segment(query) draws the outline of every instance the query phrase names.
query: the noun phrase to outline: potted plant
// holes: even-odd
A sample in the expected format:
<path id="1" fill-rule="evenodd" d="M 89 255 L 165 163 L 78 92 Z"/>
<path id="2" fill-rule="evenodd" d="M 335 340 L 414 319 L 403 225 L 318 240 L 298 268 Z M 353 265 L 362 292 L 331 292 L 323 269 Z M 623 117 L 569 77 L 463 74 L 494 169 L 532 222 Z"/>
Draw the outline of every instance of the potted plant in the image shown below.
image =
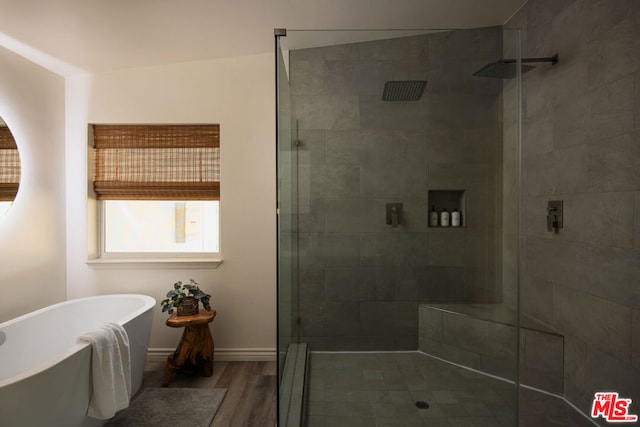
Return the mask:
<path id="1" fill-rule="evenodd" d="M 198 303 L 200 302 L 207 311 L 211 311 L 210 300 L 211 295 L 205 293 L 199 288 L 199 284 L 190 278 L 190 282 L 185 284 L 181 281 L 174 283 L 173 288 L 166 294 L 167 298 L 161 301 L 162 308 L 162 312 L 167 312 L 171 315 L 176 308 L 178 316 L 192 315 L 198 313 Z"/>

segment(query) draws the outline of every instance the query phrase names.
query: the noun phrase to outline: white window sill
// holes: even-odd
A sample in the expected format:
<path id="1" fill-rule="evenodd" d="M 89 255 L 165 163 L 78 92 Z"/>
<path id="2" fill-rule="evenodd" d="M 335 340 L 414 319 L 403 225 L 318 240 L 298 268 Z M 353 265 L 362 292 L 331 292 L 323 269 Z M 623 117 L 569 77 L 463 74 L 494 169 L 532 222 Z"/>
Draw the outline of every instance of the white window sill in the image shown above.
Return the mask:
<path id="1" fill-rule="evenodd" d="M 220 258 L 184 258 L 99 258 L 87 260 L 86 264 L 93 268 L 111 268 L 144 269 L 150 268 L 157 269 L 187 269 L 191 268 L 208 269 L 217 269 L 224 261 Z"/>

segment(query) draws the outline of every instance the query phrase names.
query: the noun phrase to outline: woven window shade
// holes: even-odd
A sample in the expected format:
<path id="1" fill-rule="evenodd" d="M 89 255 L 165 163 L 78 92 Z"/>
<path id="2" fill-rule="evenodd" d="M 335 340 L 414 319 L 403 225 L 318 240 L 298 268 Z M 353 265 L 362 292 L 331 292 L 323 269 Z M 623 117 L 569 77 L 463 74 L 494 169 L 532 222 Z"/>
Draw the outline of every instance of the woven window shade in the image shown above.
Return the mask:
<path id="1" fill-rule="evenodd" d="M 103 200 L 220 200 L 220 166 L 219 125 L 93 125 L 95 170 L 94 187 L 98 199 Z"/>
<path id="2" fill-rule="evenodd" d="M 20 160 L 18 150 L 13 136 L 8 127 L 4 126 L 0 126 L 0 201 L 13 201 L 17 193 L 20 179 Z"/>

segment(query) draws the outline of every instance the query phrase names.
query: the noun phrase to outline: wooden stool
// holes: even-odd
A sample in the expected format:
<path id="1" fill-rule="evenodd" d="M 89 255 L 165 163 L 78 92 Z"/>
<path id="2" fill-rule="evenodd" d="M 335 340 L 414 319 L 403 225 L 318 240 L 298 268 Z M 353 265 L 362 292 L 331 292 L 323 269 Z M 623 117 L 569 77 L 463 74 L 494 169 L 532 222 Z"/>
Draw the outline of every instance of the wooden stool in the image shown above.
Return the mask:
<path id="1" fill-rule="evenodd" d="M 163 387 L 168 385 L 174 373 L 179 370 L 198 374 L 204 376 L 210 376 L 213 374 L 214 352 L 214 342 L 208 324 L 212 322 L 216 314 L 215 310 L 208 311 L 200 309 L 198 314 L 186 316 L 178 316 L 174 313 L 166 321 L 167 326 L 176 328 L 185 327 L 180 341 L 174 353 L 168 357 L 164 372 Z"/>

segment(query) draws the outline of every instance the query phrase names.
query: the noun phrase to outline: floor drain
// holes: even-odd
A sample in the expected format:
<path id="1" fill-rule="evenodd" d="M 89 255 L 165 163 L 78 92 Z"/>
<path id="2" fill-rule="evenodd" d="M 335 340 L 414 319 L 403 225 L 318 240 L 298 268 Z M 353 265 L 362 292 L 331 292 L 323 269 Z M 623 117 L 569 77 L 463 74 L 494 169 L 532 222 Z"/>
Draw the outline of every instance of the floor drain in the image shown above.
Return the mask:
<path id="1" fill-rule="evenodd" d="M 415 404 L 417 408 L 422 409 L 427 409 L 429 408 L 429 404 L 427 402 L 423 401 L 416 401 Z"/>

